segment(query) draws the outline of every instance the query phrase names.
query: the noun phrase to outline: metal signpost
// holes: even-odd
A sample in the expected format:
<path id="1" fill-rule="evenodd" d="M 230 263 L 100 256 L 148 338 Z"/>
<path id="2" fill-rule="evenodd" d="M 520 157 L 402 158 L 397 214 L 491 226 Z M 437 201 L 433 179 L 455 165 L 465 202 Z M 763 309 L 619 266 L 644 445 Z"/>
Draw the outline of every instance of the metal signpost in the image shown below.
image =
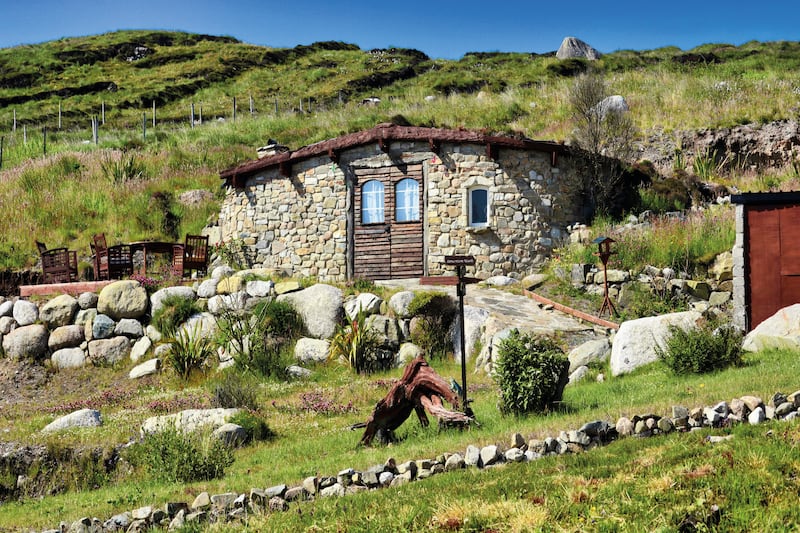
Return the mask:
<path id="1" fill-rule="evenodd" d="M 473 256 L 445 256 L 445 264 L 451 266 L 456 266 L 458 279 L 457 286 L 457 293 L 459 300 L 460 326 L 461 361 L 462 387 L 461 393 L 464 412 L 467 416 L 474 418 L 474 414 L 468 403 L 467 394 L 466 369 L 465 325 L 464 312 L 464 297 L 466 293 L 466 284 L 479 281 L 478 279 L 466 277 L 466 266 L 475 266 L 475 260 Z"/>

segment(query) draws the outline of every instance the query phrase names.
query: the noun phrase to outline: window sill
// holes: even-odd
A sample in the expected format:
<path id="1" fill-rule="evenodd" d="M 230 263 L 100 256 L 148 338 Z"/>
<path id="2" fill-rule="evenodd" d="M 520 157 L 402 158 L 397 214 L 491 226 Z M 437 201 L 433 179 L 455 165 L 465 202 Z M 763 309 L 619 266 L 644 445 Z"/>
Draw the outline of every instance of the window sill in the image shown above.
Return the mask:
<path id="1" fill-rule="evenodd" d="M 482 226 L 468 226 L 466 229 L 467 233 L 473 233 L 477 234 L 484 233 L 491 231 L 491 227 L 489 225 L 486 225 Z"/>

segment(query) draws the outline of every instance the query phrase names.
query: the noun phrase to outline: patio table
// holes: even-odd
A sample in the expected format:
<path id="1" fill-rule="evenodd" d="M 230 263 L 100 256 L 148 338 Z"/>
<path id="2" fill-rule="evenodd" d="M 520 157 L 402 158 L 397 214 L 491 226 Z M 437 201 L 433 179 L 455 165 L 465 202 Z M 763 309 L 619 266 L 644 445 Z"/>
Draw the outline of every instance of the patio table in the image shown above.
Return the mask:
<path id="1" fill-rule="evenodd" d="M 176 246 L 182 254 L 183 244 L 179 243 L 159 241 L 138 241 L 130 243 L 132 252 L 142 251 L 142 264 L 141 269 L 136 272 L 141 275 L 146 275 L 148 262 L 148 255 L 154 254 L 163 255 L 169 254 L 170 258 L 170 267 L 173 264 L 176 251 Z"/>

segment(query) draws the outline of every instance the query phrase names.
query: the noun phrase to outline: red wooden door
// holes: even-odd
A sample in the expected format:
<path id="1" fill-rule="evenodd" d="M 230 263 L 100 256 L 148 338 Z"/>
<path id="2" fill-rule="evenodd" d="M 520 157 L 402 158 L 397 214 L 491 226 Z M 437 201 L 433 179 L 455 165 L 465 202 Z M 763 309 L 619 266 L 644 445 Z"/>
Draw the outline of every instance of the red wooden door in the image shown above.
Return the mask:
<path id="1" fill-rule="evenodd" d="M 418 277 L 423 275 L 423 234 L 422 211 L 423 183 L 421 165 L 408 165 L 403 167 L 394 166 L 375 169 L 356 169 L 356 177 L 354 245 L 354 277 L 374 280 Z M 414 188 L 412 181 L 416 184 L 416 210 L 408 203 Z"/>
<path id="2" fill-rule="evenodd" d="M 769 206 L 753 205 L 746 208 L 747 246 L 747 293 L 749 330 L 753 328 L 782 308 L 800 302 L 800 206 Z"/>

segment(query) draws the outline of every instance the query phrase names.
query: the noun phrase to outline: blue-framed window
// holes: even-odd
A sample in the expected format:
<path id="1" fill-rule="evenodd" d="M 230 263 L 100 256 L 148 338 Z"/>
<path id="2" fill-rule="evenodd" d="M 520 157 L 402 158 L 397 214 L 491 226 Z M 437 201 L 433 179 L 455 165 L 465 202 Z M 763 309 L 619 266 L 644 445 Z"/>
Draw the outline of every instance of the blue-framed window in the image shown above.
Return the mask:
<path id="1" fill-rule="evenodd" d="M 489 192 L 487 188 L 479 187 L 470 190 L 468 197 L 469 226 L 479 227 L 488 225 L 489 219 Z"/>
<path id="2" fill-rule="evenodd" d="M 361 224 L 381 223 L 385 221 L 384 210 L 384 186 L 379 180 L 370 180 L 363 184 L 361 195 Z"/>
<path id="3" fill-rule="evenodd" d="M 395 190 L 395 201 L 396 205 L 395 214 L 395 221 L 399 222 L 420 221 L 419 198 L 419 183 L 414 179 L 410 178 L 406 178 L 397 183 Z"/>

